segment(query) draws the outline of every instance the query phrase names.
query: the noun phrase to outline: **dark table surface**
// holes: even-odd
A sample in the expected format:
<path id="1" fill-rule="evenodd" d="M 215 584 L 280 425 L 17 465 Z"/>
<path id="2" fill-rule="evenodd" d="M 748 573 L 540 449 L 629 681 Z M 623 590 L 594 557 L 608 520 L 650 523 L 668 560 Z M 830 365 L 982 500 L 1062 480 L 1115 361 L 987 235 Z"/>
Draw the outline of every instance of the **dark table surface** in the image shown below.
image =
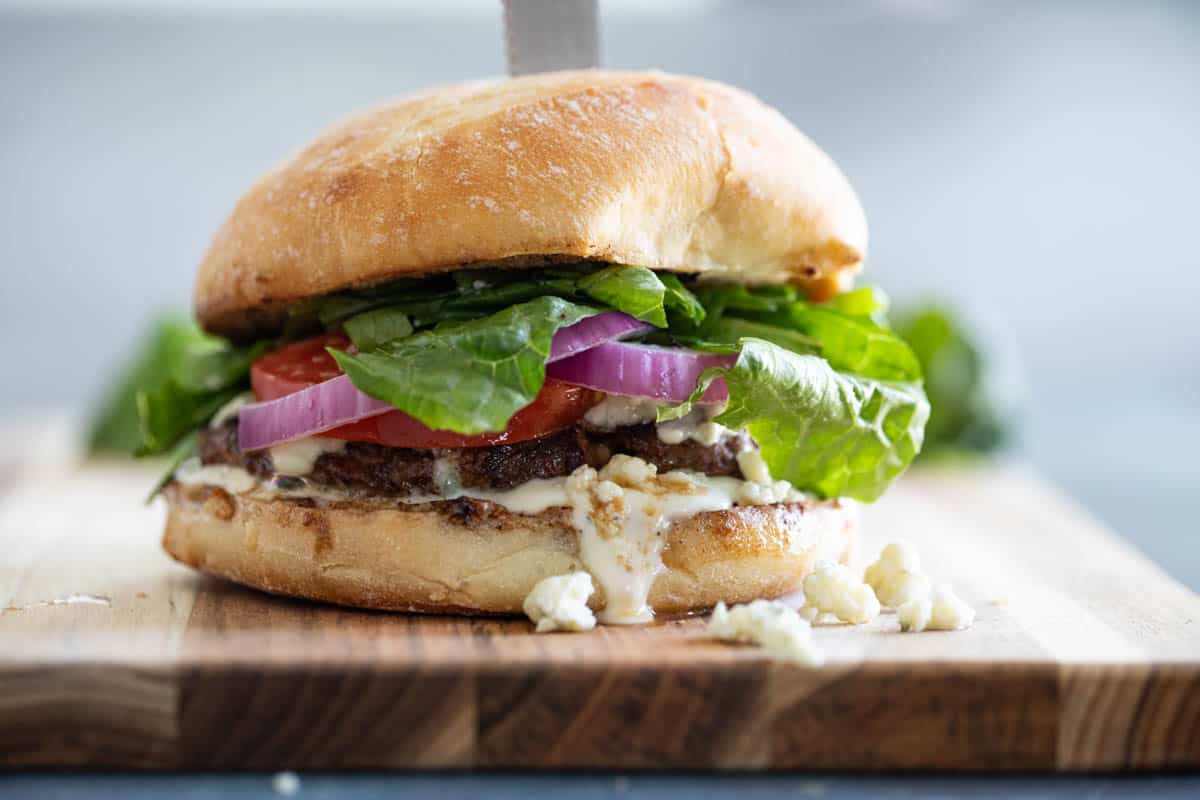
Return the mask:
<path id="1" fill-rule="evenodd" d="M 508 772 L 479 774 L 420 773 L 370 774 L 301 773 L 294 797 L 308 799 L 351 798 L 362 800 L 417 798 L 450 799 L 480 797 L 526 800 L 538 797 L 560 797 L 578 800 L 615 797 L 642 800 L 673 797 L 734 798 L 741 800 L 764 800 L 768 798 L 825 798 L 996 798 L 1017 795 L 1034 798 L 1200 798 L 1200 775 L 1163 775 L 1140 778 L 1101 776 L 913 776 L 824 774 L 755 776 L 739 774 L 529 774 Z M 181 800 L 280 798 L 276 773 L 207 774 L 57 774 L 40 773 L 0 776 L 0 798 L 110 798 L 124 800 L 164 797 Z"/>

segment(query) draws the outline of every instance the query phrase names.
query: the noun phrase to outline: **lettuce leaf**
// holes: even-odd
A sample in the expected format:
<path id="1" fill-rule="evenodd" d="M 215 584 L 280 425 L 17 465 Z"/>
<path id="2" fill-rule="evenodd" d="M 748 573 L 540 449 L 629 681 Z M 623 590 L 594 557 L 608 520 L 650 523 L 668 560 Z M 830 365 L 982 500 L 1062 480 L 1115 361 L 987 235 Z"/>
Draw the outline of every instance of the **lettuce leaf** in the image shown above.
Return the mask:
<path id="1" fill-rule="evenodd" d="M 141 427 L 141 444 L 137 455 L 158 454 L 172 449 L 176 443 L 193 431 L 201 427 L 226 403 L 239 393 L 239 389 L 231 388 L 209 392 L 190 392 L 173 381 L 168 380 L 156 389 L 139 391 L 136 401 Z"/>
<path id="2" fill-rule="evenodd" d="M 479 318 L 546 295 L 576 302 L 595 301 L 661 327 L 667 326 L 667 310 L 672 310 L 689 319 L 703 319 L 703 307 L 693 294 L 674 276 L 661 276 L 644 267 L 610 266 L 591 271 L 564 268 L 537 270 L 462 270 L 421 280 L 402 280 L 371 288 L 340 292 L 293 309 L 293 328 L 299 330 L 333 327 L 363 313 L 385 308 L 406 314 L 417 329 L 449 321 Z"/>
<path id="3" fill-rule="evenodd" d="M 184 347 L 171 364 L 169 380 L 184 392 L 197 395 L 216 392 L 245 384 L 251 363 L 265 353 L 273 345 L 269 341 L 260 341 L 249 347 L 234 347 L 224 340 L 203 334 Z"/>
<path id="4" fill-rule="evenodd" d="M 661 328 L 667 327 L 665 303 L 666 288 L 658 276 L 649 269 L 638 267 L 612 266 L 587 275 L 578 284 L 580 291 L 593 299 Z"/>
<path id="5" fill-rule="evenodd" d="M 741 343 L 746 337 L 763 339 L 797 353 L 806 354 L 820 354 L 822 343 L 816 338 L 800 333 L 796 330 L 735 317 L 727 316 L 707 331 L 707 342 L 721 343 L 733 348 L 740 348 Z"/>
<path id="6" fill-rule="evenodd" d="M 896 329 L 910 345 L 923 367 L 926 390 L 934 407 L 926 429 L 926 446 L 921 458 L 941 458 L 990 453 L 1003 448 L 1013 436 L 1013 419 L 1017 417 L 1015 395 L 1011 381 L 1006 381 L 1001 359 L 986 347 L 988 342 L 943 304 L 926 304 L 898 314 Z"/>
<path id="7" fill-rule="evenodd" d="M 878 290 L 868 287 L 842 295 L 822 305 L 799 299 L 795 288 L 784 286 L 755 287 L 715 286 L 700 290 L 700 298 L 708 307 L 708 316 L 699 333 L 699 338 L 710 341 L 728 341 L 746 335 L 762 338 L 801 353 L 818 352 L 837 370 L 880 380 L 901 381 L 919 381 L 922 375 L 920 362 L 905 341 L 885 325 L 886 296 Z M 743 321 L 750 321 L 762 327 L 751 331 Z"/>
<path id="8" fill-rule="evenodd" d="M 527 276 L 514 280 L 510 274 L 488 280 L 479 278 L 468 285 L 460 283 L 458 296 L 448 300 L 442 305 L 442 313 L 468 311 L 479 311 L 485 313 L 493 313 L 506 307 L 545 296 L 553 296 L 565 299 L 574 299 L 578 296 L 576 279 L 534 271 Z M 443 320 L 425 315 L 426 319 L 435 322 Z"/>
<path id="9" fill-rule="evenodd" d="M 665 306 L 672 318 L 672 322 L 685 322 L 687 327 L 697 327 L 703 322 L 706 316 L 706 312 L 704 307 L 696 296 L 688 289 L 684 285 L 677 275 L 670 273 L 662 273 L 657 276 L 665 288 L 666 292 L 664 299 Z"/>
<path id="10" fill-rule="evenodd" d="M 127 455 L 137 450 L 141 444 L 142 437 L 137 407 L 137 393 L 143 387 L 157 387 L 170 377 L 172 366 L 190 343 L 204 336 L 194 323 L 180 316 L 162 316 L 153 321 L 143 336 L 141 348 L 127 364 L 113 383 L 107 395 L 103 397 L 89 425 L 87 443 L 88 453 L 118 453 Z"/>
<path id="11" fill-rule="evenodd" d="M 408 317 L 404 312 L 390 308 L 382 308 L 358 314 L 345 321 L 343 328 L 354 344 L 360 351 L 373 349 L 393 340 L 406 337 L 413 332 L 413 327 Z"/>
<path id="12" fill-rule="evenodd" d="M 920 361 L 901 337 L 868 318 L 846 314 L 832 309 L 804 302 L 797 302 L 789 306 L 786 312 L 789 321 L 794 329 L 820 342 L 820 354 L 836 369 L 880 380 L 897 381 L 920 381 L 922 376 Z"/>
<path id="13" fill-rule="evenodd" d="M 890 482 L 907 468 L 921 448 L 929 404 L 919 383 L 880 381 L 835 371 L 826 360 L 814 355 L 798 354 L 761 339 L 743 338 L 740 357 L 731 369 L 710 368 L 702 377 L 692 401 L 697 400 L 712 379 L 723 376 L 729 388 L 729 405 L 714 421 L 735 428 L 745 427 L 757 442 L 773 476 L 787 480 L 798 488 L 827 497 L 845 496 L 869 502 L 878 498 Z"/>
<path id="14" fill-rule="evenodd" d="M 292 312 L 293 322 L 298 334 L 305 327 L 311 329 L 332 328 L 353 316 L 379 308 L 392 307 L 411 315 L 436 315 L 447 301 L 460 295 L 460 290 L 446 284 L 444 279 L 435 278 L 424 280 L 403 279 L 374 288 L 341 292 L 317 299 L 312 302 L 298 305 Z"/>
<path id="15" fill-rule="evenodd" d="M 154 455 L 168 451 L 190 433 L 203 426 L 225 404 L 249 386 L 249 367 L 252 362 L 272 347 L 273 343 L 265 340 L 248 347 L 236 347 L 228 342 L 193 329 L 188 335 L 178 337 L 173 343 L 166 377 L 139 390 L 135 398 L 140 426 L 140 444 L 136 452 L 140 455 Z"/>
<path id="16" fill-rule="evenodd" d="M 837 295 L 826 302 L 825 307 L 853 316 L 868 317 L 880 325 L 886 327 L 886 316 L 890 306 L 890 300 L 884 292 L 877 287 L 866 286 Z"/>
<path id="17" fill-rule="evenodd" d="M 354 354 L 333 350 L 329 351 L 359 390 L 399 408 L 431 428 L 467 434 L 502 431 L 515 413 L 533 401 L 544 383 L 546 362 L 554 333 L 602 310 L 553 297 L 542 297 L 476 320 L 445 323 L 402 339 L 393 340 L 369 352 Z"/>

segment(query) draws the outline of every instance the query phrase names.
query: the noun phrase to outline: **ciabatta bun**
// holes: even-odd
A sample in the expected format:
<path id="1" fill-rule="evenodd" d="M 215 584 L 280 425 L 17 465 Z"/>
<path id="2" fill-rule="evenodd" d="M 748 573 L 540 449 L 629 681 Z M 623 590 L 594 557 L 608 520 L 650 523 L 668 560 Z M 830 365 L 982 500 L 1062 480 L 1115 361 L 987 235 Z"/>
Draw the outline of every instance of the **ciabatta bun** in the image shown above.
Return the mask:
<path id="1" fill-rule="evenodd" d="M 586 259 L 704 275 L 746 284 L 793 283 L 821 297 L 843 288 L 864 257 L 867 241 L 865 218 L 857 197 L 833 161 L 780 114 L 748 94 L 716 82 L 659 73 L 577 71 L 456 85 L 387 103 L 348 119 L 260 179 L 246 194 L 216 236 L 200 268 L 195 294 L 196 317 L 207 330 L 239 338 L 268 333 L 280 324 L 282 308 L 297 301 L 342 289 L 480 264 L 504 268 Z"/>
<path id="2" fill-rule="evenodd" d="M 579 538 L 564 507 L 533 515 L 511 513 L 497 504 L 467 499 L 405 509 L 381 504 L 308 507 L 291 501 L 232 495 L 212 487 L 187 487 L 172 482 L 165 491 L 170 511 L 163 546 L 174 558 L 193 567 L 268 592 L 351 606 L 432 613 L 520 614 L 525 597 L 540 579 L 585 568 L 579 558 Z M 659 615 L 706 610 L 722 600 L 728 603 L 778 597 L 798 590 L 817 559 L 848 560 L 855 545 L 858 530 L 855 508 L 836 501 L 815 501 L 705 512 L 675 522 L 669 529 L 663 556 L 665 568 L 654 583 L 648 601 Z M 590 600 L 595 609 L 603 608 L 605 601 L 602 588 Z"/>

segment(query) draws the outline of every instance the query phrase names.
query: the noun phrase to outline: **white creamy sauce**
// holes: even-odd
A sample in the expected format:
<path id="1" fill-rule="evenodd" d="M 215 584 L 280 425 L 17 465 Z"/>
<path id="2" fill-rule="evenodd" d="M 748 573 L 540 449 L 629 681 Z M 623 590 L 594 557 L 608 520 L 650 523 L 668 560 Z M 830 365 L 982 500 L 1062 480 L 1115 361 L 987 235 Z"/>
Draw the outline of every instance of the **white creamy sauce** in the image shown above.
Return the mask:
<path id="1" fill-rule="evenodd" d="M 439 495 L 446 496 L 453 496 L 461 491 L 461 481 L 456 467 L 450 459 L 438 458 L 434 461 L 433 476 L 433 482 Z"/>
<path id="2" fill-rule="evenodd" d="M 279 474 L 290 476 L 302 476 L 311 473 L 317 461 L 322 454 L 341 452 L 346 447 L 346 441 L 320 437 L 306 437 L 274 446 L 269 449 L 275 471 Z"/>
<path id="3" fill-rule="evenodd" d="M 607 603 L 599 618 L 607 624 L 639 624 L 652 620 L 653 612 L 647 601 L 653 582 L 663 568 L 661 556 L 666 531 L 674 520 L 706 511 L 727 509 L 733 505 L 734 497 L 719 484 L 706 484 L 685 473 L 670 473 L 658 477 L 656 467 L 639 459 L 617 454 L 599 473 L 585 465 L 566 478 L 566 489 L 574 525 L 580 534 L 580 556 L 586 568 L 604 589 Z"/>
<path id="4" fill-rule="evenodd" d="M 748 481 L 759 484 L 768 484 L 772 482 L 768 465 L 763 458 L 760 449 L 747 449 L 737 454 L 737 461 L 742 474 Z"/>
<path id="5" fill-rule="evenodd" d="M 655 421 L 660 403 L 652 399 L 614 395 L 607 395 L 601 402 L 591 408 L 584 416 L 585 421 L 594 427 L 606 430 Z"/>
<path id="6" fill-rule="evenodd" d="M 493 502 L 514 513 L 527 514 L 538 514 L 554 507 L 560 507 L 569 505 L 568 495 L 566 489 L 566 478 L 553 478 L 549 479 L 533 479 L 510 490 L 490 491 L 466 488 L 462 488 L 452 498 L 440 497 L 431 499 L 453 499 L 459 497 L 466 497 Z"/>
<path id="7" fill-rule="evenodd" d="M 202 466 L 198 458 L 194 457 L 182 463 L 175 473 L 175 479 L 181 484 L 187 486 L 213 486 L 218 487 L 232 494 L 243 494 L 254 490 L 261 485 L 258 479 L 241 468 L 227 465 L 212 465 Z"/>
<path id="8" fill-rule="evenodd" d="M 185 486 L 207 486 L 219 488 L 231 494 L 239 495 L 252 493 L 268 499 L 284 498 L 297 499 L 303 498 L 333 501 L 346 499 L 346 492 L 311 484 L 305 481 L 294 481 L 295 485 L 289 484 L 285 475 L 282 481 L 278 478 L 265 482 L 240 467 L 225 465 L 201 465 L 198 458 L 194 457 L 182 463 L 175 473 L 175 480 Z"/>
<path id="9" fill-rule="evenodd" d="M 573 524 L 580 533 L 580 558 L 605 591 L 607 601 L 599 620 L 609 624 L 636 624 L 651 621 L 653 613 L 646 603 L 650 587 L 661 567 L 661 511 L 651 499 L 639 492 L 613 491 L 611 482 L 598 480 L 594 470 L 583 466 L 567 479 L 567 489 Z"/>
<path id="10" fill-rule="evenodd" d="M 689 440 L 711 447 L 716 444 L 726 435 L 733 433 L 730 429 L 720 424 L 707 419 L 697 419 L 692 413 L 679 419 L 662 422 L 656 426 L 657 435 L 660 441 L 667 444 L 680 444 Z"/>
<path id="11" fill-rule="evenodd" d="M 255 402 L 254 394 L 248 391 L 239 394 L 234 397 L 217 411 L 210 421 L 209 428 L 217 428 L 222 426 L 231 419 L 236 418 L 242 408 Z"/>
<path id="12" fill-rule="evenodd" d="M 711 420 L 724 410 L 723 406 L 702 405 L 696 407 L 683 417 L 656 424 L 656 432 L 659 440 L 666 444 L 678 445 L 690 440 L 706 446 L 714 446 L 725 436 L 733 433 L 732 429 Z M 584 419 L 591 426 L 605 430 L 657 421 L 658 410 L 666 404 L 647 398 L 627 397 L 616 395 L 609 395 L 586 413 Z"/>

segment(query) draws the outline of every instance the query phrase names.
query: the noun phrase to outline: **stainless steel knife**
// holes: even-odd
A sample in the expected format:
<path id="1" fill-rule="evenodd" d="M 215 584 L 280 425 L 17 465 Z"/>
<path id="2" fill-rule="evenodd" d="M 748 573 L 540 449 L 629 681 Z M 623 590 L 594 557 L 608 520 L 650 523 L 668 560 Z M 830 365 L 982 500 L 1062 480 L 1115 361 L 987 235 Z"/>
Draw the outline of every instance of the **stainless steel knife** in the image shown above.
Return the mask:
<path id="1" fill-rule="evenodd" d="M 509 74 L 513 76 L 556 70 L 599 67 L 598 0 L 504 0 L 506 47 Z"/>

